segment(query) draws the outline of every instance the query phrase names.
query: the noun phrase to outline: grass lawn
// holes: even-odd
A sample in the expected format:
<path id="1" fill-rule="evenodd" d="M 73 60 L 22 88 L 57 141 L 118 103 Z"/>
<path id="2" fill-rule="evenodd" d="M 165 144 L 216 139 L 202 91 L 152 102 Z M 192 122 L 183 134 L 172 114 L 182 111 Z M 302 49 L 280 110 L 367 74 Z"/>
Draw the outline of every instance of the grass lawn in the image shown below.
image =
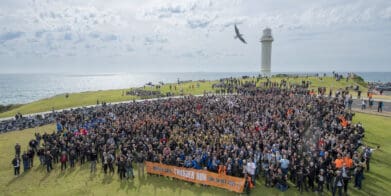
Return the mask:
<path id="1" fill-rule="evenodd" d="M 26 114 L 46 111 L 50 111 L 54 108 L 55 110 L 73 107 L 78 106 L 84 106 L 96 104 L 98 99 L 100 101 L 104 100 L 107 102 L 112 102 L 130 100 L 134 98 L 133 96 L 122 96 L 122 92 L 125 91 L 121 89 L 119 90 L 111 90 L 99 91 L 76 93 L 71 93 L 67 99 L 65 96 L 65 94 L 59 95 L 49 98 L 44 99 L 26 104 L 15 109 L 2 113 L 0 113 L 0 117 L 14 116 L 17 112 L 21 112 L 22 114 Z"/>
<path id="2" fill-rule="evenodd" d="M 34 160 L 34 168 L 18 177 L 13 177 L 13 170 L 11 163 L 14 153 L 14 146 L 17 141 L 22 145 L 22 151 L 26 149 L 28 141 L 33 138 L 34 133 L 38 131 L 42 133 L 46 132 L 50 132 L 55 129 L 54 125 L 49 125 L 36 129 L 29 129 L 22 131 L 16 131 L 0 135 L 0 149 L 2 149 L 0 156 L 0 195 L 106 195 L 155 195 L 159 196 L 190 195 L 238 195 L 222 189 L 210 187 L 204 187 L 163 177 L 147 176 L 138 180 L 137 175 L 134 180 L 127 182 L 126 181 L 120 182 L 117 173 L 113 176 L 105 176 L 101 170 L 101 165 L 98 163 L 98 170 L 95 176 L 90 174 L 88 164 L 81 166 L 77 165 L 73 170 L 68 169 L 65 173 L 60 171 L 60 165 L 54 165 L 54 170 L 49 174 L 40 166 L 37 158 Z M 391 126 L 391 118 L 365 114 L 356 114 L 354 122 L 362 122 L 366 130 L 365 142 L 372 146 L 382 145 L 380 150 L 374 152 L 371 167 L 371 173 L 365 173 L 365 179 L 363 182 L 363 188 L 360 192 L 351 187 L 349 190 L 352 195 L 391 195 L 391 142 L 391 132 L 388 131 Z M 294 188 L 290 188 L 287 192 L 282 193 L 275 189 L 267 188 L 262 185 L 264 181 L 258 181 L 256 188 L 252 190 L 252 195 L 300 195 Z M 316 195 L 307 193 L 303 195 Z"/>
<path id="3" fill-rule="evenodd" d="M 108 102 L 106 103 L 131 100 L 136 99 L 140 99 L 140 97 L 134 96 L 127 96 L 123 94 L 130 89 L 120 89 L 116 90 L 95 91 L 78 93 L 71 93 L 67 99 L 64 94 L 32 102 L 11 110 L 0 113 L 0 118 L 5 117 L 12 117 L 18 112 L 24 114 L 28 114 L 47 111 L 56 110 L 74 107 L 92 105 L 96 104 L 98 100 Z M 335 92 L 338 89 L 344 88 L 348 86 L 357 85 L 356 81 L 350 80 L 347 83 L 346 80 L 335 81 L 335 79 L 331 77 L 324 77 L 322 80 L 317 77 L 301 77 L 295 78 L 273 77 L 271 81 L 280 81 L 283 79 L 287 80 L 292 83 L 301 83 L 302 80 L 311 80 L 311 89 L 317 89 L 317 87 L 327 87 L 327 94 L 330 88 Z M 170 84 L 166 84 L 161 87 L 160 90 L 163 95 L 170 91 L 172 93 L 178 96 L 183 88 L 183 94 L 186 95 L 193 94 L 191 95 L 203 94 L 203 91 L 214 92 L 211 85 L 219 81 L 204 81 L 206 82 L 189 82 L 178 85 L 173 83 L 172 89 L 169 88 Z M 364 96 L 365 91 L 366 93 L 366 87 L 360 86 Z M 154 87 L 146 87 L 146 90 L 158 90 Z M 352 91 L 353 96 L 356 96 L 356 92 Z M 266 80 L 264 79 L 258 82 L 260 83 Z M 197 87 L 197 83 L 201 86 Z M 173 86 L 177 86 L 176 90 Z M 245 80 L 251 80 L 251 78 Z"/>

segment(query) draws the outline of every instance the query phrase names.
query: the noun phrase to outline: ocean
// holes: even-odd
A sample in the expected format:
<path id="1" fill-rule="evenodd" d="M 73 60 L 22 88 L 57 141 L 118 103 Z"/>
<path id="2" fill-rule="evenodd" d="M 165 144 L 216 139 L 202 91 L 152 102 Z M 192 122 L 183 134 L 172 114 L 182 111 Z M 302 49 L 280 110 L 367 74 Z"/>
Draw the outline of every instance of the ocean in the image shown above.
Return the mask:
<path id="1" fill-rule="evenodd" d="M 132 73 L 110 74 L 83 75 L 73 74 L 0 74 L 0 105 L 13 104 L 20 104 L 27 103 L 41 99 L 51 97 L 58 94 L 113 89 L 120 89 L 134 87 L 139 87 L 149 82 L 155 83 L 162 82 L 166 83 L 175 82 L 179 80 L 212 80 L 229 77 L 254 76 L 260 74 L 256 72 L 190 72 L 188 73 Z M 361 76 L 367 81 L 372 81 L 391 82 L 391 72 L 360 72 L 356 74 Z M 302 75 L 305 73 L 293 73 L 291 72 L 287 74 L 298 74 Z M 325 73 L 329 75 L 332 73 Z M 315 73 L 307 73 L 311 74 Z"/>

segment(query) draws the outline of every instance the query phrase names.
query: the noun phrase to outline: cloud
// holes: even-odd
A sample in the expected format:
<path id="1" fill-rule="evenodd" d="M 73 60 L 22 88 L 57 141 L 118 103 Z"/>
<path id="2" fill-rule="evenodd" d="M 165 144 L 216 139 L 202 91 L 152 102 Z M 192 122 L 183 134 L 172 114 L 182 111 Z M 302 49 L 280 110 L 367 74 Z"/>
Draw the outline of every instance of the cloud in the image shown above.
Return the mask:
<path id="1" fill-rule="evenodd" d="M 178 63 L 191 70 L 202 60 L 205 66 L 214 65 L 216 70 L 226 70 L 224 65 L 235 67 L 244 64 L 257 70 L 260 59 L 260 46 L 259 39 L 265 27 L 272 27 L 275 38 L 273 45 L 273 63 L 292 68 L 291 62 L 299 64 L 301 62 L 321 63 L 348 51 L 353 51 L 374 60 L 373 64 L 384 65 L 391 60 L 386 54 L 390 49 L 391 7 L 388 0 L 378 0 L 374 3 L 363 0 L 352 1 L 344 0 L 305 0 L 300 4 L 284 0 L 221 0 L 217 1 L 207 0 L 163 0 L 115 1 L 108 3 L 104 0 L 86 1 L 65 0 L 47 1 L 33 1 L 26 3 L 20 0 L 6 0 L 8 5 L 0 6 L 0 45 L 1 61 L 7 64 L 29 57 L 39 62 L 45 63 L 42 57 L 61 57 L 63 61 L 69 61 L 71 65 L 76 58 L 83 62 L 89 63 L 89 59 L 96 59 L 96 64 L 111 63 L 109 57 L 116 56 L 114 64 L 129 63 L 129 58 L 132 58 L 132 62 L 139 65 L 160 63 L 170 65 Z M 243 45 L 232 38 L 234 34 L 233 29 L 234 24 L 238 25 L 249 44 Z M 357 43 L 366 42 L 361 51 L 356 51 Z M 364 66 L 363 61 L 351 60 L 350 63 Z M 155 53 L 161 57 L 146 59 Z M 307 49 L 314 45 L 320 49 Z M 339 43 L 346 40 L 345 45 Z M 319 57 L 318 62 L 314 57 Z M 373 51 L 379 51 L 376 55 Z M 372 54 L 373 58 L 366 54 Z M 374 46 L 369 43 L 370 39 Z"/>
<path id="2" fill-rule="evenodd" d="M 135 50 L 132 46 L 128 45 L 126 45 L 126 51 L 131 52 L 135 51 Z"/>
<path id="3" fill-rule="evenodd" d="M 89 32 L 89 36 L 92 38 L 96 38 L 95 39 L 100 37 L 100 34 L 97 32 L 91 32 L 90 34 Z"/>
<path id="4" fill-rule="evenodd" d="M 168 43 L 168 39 L 162 36 L 163 35 L 156 34 L 155 35 L 149 36 L 144 38 L 144 45 L 146 45 L 150 46 L 156 44 L 161 44 Z"/>
<path id="5" fill-rule="evenodd" d="M 192 29 L 202 28 L 206 28 L 210 26 L 213 21 L 218 17 L 216 16 L 214 16 L 212 17 L 208 15 L 204 15 L 203 17 L 198 16 L 196 17 L 192 17 L 187 20 L 187 25 Z"/>
<path id="6" fill-rule="evenodd" d="M 175 55 L 178 57 L 183 58 L 204 58 L 209 56 L 208 52 L 202 49 L 197 49 L 199 50 L 194 50 L 190 52 L 186 52 L 179 55 Z"/>
<path id="7" fill-rule="evenodd" d="M 0 43 L 2 43 L 13 40 L 17 39 L 21 37 L 26 33 L 23 32 L 18 31 L 14 32 L 7 32 L 0 34 Z"/>
<path id="8" fill-rule="evenodd" d="M 45 32 L 46 34 L 46 31 L 44 30 L 40 30 L 35 32 L 35 37 L 37 38 L 41 38 L 42 37 Z"/>
<path id="9" fill-rule="evenodd" d="M 115 41 L 119 39 L 117 35 L 112 34 L 108 34 L 110 35 L 107 35 L 101 38 L 101 40 L 107 42 L 111 41 Z"/>
<path id="10" fill-rule="evenodd" d="M 151 7 L 144 9 L 142 15 L 147 18 L 157 18 L 162 19 L 166 18 L 179 17 L 183 16 L 185 13 L 190 12 L 195 12 L 198 7 L 199 2 L 193 1 L 189 0 L 191 1 L 174 1 L 167 4 L 162 2 L 161 4 L 155 4 Z"/>
<path id="11" fill-rule="evenodd" d="M 67 41 L 72 40 L 72 34 L 70 33 L 65 33 L 64 36 L 64 40 L 69 40 Z"/>
<path id="12" fill-rule="evenodd" d="M 173 15 L 185 13 L 187 10 L 188 9 L 180 5 L 171 5 L 173 4 L 165 6 L 164 7 L 156 8 L 156 10 L 150 11 L 143 13 L 147 16 L 155 16 L 159 18 L 168 18 L 173 16 Z"/>

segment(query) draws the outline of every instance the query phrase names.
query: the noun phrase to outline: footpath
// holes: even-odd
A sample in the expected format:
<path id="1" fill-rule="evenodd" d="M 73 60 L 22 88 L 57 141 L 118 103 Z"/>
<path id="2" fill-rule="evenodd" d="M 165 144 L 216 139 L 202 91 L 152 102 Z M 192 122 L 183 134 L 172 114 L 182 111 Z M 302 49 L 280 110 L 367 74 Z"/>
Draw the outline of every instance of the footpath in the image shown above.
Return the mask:
<path id="1" fill-rule="evenodd" d="M 369 108 L 368 103 L 367 101 L 366 108 L 362 110 L 361 107 L 361 100 L 357 99 L 354 99 L 354 101 L 352 105 L 352 110 L 355 112 L 359 113 L 363 113 L 382 116 L 389 117 L 391 117 L 391 100 L 383 99 L 374 99 L 375 101 L 373 106 L 371 107 L 373 108 Z M 378 107 L 378 101 L 383 101 L 383 107 L 382 112 L 379 112 L 377 111 Z"/>
<path id="2" fill-rule="evenodd" d="M 352 108 L 352 112 L 353 111 L 357 113 L 362 113 L 374 115 L 389 117 L 391 117 L 391 112 L 388 111 L 378 112 L 376 108 L 376 110 L 374 109 L 368 109 L 362 110 L 359 108 Z"/>

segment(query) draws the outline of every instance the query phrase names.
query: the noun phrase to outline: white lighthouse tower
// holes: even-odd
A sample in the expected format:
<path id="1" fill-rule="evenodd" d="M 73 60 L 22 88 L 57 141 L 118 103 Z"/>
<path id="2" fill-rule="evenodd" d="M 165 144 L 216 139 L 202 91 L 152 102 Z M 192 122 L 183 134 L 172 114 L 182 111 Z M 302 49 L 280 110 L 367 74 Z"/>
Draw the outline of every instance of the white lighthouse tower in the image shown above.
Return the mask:
<path id="1" fill-rule="evenodd" d="M 270 28 L 267 28 L 263 30 L 263 35 L 260 41 L 262 44 L 262 55 L 261 72 L 262 76 L 265 76 L 270 77 L 271 75 L 271 59 L 272 45 L 273 39 Z"/>

